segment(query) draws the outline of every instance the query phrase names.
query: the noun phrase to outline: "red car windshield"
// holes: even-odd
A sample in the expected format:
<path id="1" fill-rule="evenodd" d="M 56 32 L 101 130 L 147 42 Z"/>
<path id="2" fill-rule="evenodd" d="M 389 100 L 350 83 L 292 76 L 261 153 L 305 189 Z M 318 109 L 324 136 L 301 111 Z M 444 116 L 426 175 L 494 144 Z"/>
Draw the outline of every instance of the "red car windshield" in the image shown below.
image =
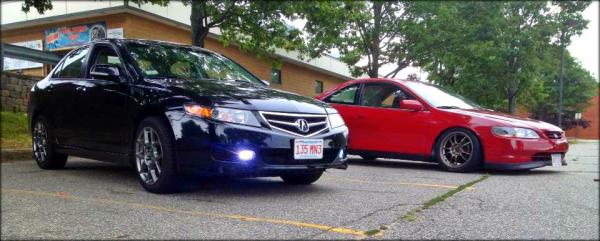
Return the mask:
<path id="1" fill-rule="evenodd" d="M 423 99 L 431 105 L 437 108 L 444 109 L 480 109 L 481 107 L 469 100 L 468 100 L 461 96 L 446 89 L 433 85 L 424 83 L 416 82 L 405 82 L 404 84 Z"/>

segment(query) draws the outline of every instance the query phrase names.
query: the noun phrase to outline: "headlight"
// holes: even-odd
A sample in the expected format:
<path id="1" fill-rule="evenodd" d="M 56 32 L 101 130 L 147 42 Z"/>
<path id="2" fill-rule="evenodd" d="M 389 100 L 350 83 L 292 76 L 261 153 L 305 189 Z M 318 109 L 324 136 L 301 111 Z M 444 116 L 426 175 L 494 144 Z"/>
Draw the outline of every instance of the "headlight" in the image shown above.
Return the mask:
<path id="1" fill-rule="evenodd" d="M 526 128 L 508 127 L 493 127 L 492 130 L 493 134 L 503 137 L 509 137 L 520 138 L 533 139 L 540 138 L 539 136 L 534 130 Z"/>
<path id="2" fill-rule="evenodd" d="M 245 125 L 256 126 L 260 126 L 259 122 L 256 118 L 251 111 L 235 109 L 218 107 L 213 108 L 209 107 L 192 104 L 185 104 L 185 109 L 188 114 L 204 118 L 209 118 L 215 120 L 232 123 Z"/>
<path id="3" fill-rule="evenodd" d="M 336 127 L 344 126 L 345 124 L 344 120 L 342 118 L 339 114 L 329 114 L 328 117 L 330 124 L 331 128 L 338 128 Z"/>

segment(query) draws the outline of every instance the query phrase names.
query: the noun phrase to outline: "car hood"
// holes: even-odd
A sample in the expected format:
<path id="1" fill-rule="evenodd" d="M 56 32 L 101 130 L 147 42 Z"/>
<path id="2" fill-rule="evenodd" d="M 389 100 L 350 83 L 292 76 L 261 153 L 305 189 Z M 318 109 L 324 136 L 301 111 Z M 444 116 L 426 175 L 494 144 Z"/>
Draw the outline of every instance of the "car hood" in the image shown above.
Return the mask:
<path id="1" fill-rule="evenodd" d="M 455 109 L 443 110 L 446 111 L 469 116 L 475 118 L 480 118 L 485 119 L 489 121 L 496 122 L 497 125 L 528 128 L 532 129 L 536 129 L 546 131 L 563 131 L 558 127 L 554 125 L 545 122 L 536 120 L 528 118 L 524 118 L 512 115 L 497 112 L 486 110 L 481 110 Z"/>
<path id="2" fill-rule="evenodd" d="M 289 92 L 278 90 L 259 84 L 245 82 L 225 81 L 193 80 L 195 81 L 180 80 L 176 81 L 169 81 L 171 90 L 184 93 L 188 96 L 203 103 L 209 102 L 211 105 L 241 109 L 280 112 L 324 114 L 329 105 L 321 101 Z"/>

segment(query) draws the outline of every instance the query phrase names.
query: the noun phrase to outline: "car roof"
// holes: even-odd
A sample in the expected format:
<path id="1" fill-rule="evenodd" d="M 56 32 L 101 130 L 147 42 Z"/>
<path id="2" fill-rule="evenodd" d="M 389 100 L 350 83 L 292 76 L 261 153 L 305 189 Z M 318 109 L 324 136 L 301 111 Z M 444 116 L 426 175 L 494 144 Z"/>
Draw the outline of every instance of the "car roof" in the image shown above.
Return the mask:
<path id="1" fill-rule="evenodd" d="M 218 53 L 204 48 L 179 43 L 164 41 L 157 40 L 139 39 L 126 39 L 108 38 L 104 38 L 106 39 L 97 40 L 91 43 L 100 43 L 104 42 L 119 43 L 136 43 L 150 45 L 162 45 L 179 47 L 190 48 L 198 50 L 205 52 L 222 55 Z"/>

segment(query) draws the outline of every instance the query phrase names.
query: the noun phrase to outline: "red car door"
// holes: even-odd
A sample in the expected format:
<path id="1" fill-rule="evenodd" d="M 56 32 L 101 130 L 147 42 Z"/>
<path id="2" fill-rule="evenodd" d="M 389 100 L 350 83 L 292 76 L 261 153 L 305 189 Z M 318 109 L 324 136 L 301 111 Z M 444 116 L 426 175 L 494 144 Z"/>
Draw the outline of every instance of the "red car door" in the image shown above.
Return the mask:
<path id="1" fill-rule="evenodd" d="M 361 108 L 357 105 L 358 96 L 360 84 L 353 84 L 341 89 L 327 97 L 324 101 L 328 102 L 333 107 L 337 110 L 344 120 L 349 129 L 353 130 L 349 132 L 349 148 L 354 149 L 360 142 L 359 133 L 361 129 L 360 123 L 358 122 L 357 115 L 360 111 Z"/>
<path id="2" fill-rule="evenodd" d="M 368 83 L 363 85 L 356 114 L 357 123 L 360 125 L 359 129 L 350 127 L 350 131 L 355 133 L 355 139 L 350 139 L 350 144 L 352 149 L 405 154 L 423 155 L 426 149 L 426 139 L 422 132 L 428 126 L 430 112 L 425 110 L 421 111 L 402 109 L 398 106 L 401 99 L 415 99 L 402 90 L 399 86 L 389 83 Z"/>

